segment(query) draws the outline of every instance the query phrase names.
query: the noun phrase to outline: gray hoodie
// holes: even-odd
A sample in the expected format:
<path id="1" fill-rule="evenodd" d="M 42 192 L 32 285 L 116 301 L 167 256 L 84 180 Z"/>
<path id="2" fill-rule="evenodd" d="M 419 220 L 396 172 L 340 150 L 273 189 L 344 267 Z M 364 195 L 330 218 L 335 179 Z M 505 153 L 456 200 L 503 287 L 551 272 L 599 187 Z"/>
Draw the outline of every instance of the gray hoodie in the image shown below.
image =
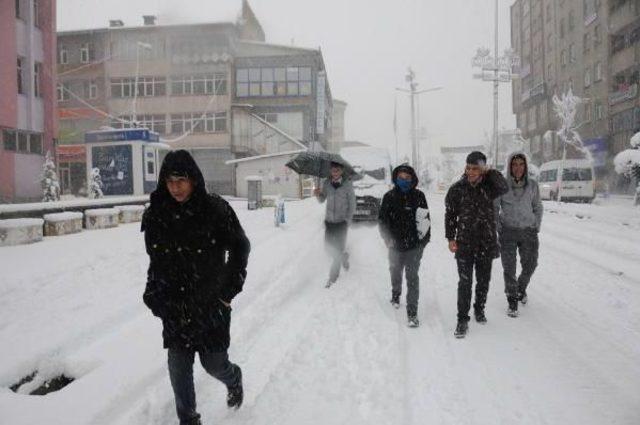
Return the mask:
<path id="1" fill-rule="evenodd" d="M 331 183 L 331 179 L 328 178 L 324 180 L 320 194 L 318 195 L 318 199 L 321 203 L 327 200 L 325 221 L 332 223 L 347 222 L 351 221 L 356 209 L 356 198 L 353 186 L 351 180 L 343 178 L 340 186 L 336 190 Z"/>
<path id="2" fill-rule="evenodd" d="M 505 172 L 508 173 L 507 179 L 509 186 L 509 191 L 496 200 L 496 205 L 499 210 L 498 229 L 507 228 L 514 228 L 519 229 L 532 228 L 539 232 L 543 213 L 543 207 L 540 196 L 539 187 L 537 181 L 528 176 L 528 157 L 522 152 L 514 152 L 508 156 Z M 512 158 L 517 154 L 524 155 L 526 167 L 524 178 L 517 183 L 512 175 L 510 166 Z"/>

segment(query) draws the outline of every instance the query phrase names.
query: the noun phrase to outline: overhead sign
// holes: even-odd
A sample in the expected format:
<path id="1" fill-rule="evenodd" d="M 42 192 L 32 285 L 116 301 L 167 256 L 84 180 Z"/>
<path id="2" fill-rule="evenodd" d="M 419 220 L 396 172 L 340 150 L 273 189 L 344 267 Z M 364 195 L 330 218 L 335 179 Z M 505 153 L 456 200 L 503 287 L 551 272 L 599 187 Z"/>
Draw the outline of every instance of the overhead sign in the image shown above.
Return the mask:
<path id="1" fill-rule="evenodd" d="M 86 132 L 85 137 L 85 143 L 94 143 L 114 141 L 136 141 L 159 142 L 159 134 L 151 131 L 145 128 L 136 128 L 134 129 L 110 130 Z"/>

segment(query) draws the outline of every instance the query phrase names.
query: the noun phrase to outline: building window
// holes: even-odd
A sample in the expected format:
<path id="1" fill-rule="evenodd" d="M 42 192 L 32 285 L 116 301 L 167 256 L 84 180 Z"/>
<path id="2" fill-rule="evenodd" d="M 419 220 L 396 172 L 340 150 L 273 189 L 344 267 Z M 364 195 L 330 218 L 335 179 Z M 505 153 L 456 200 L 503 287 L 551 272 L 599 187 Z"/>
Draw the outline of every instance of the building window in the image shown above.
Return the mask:
<path id="1" fill-rule="evenodd" d="M 147 97 L 164 96 L 166 93 L 166 78 L 162 77 L 139 77 L 137 83 L 137 95 L 140 97 Z M 115 78 L 111 80 L 111 96 L 114 98 L 120 98 L 135 97 L 134 87 L 136 82 L 134 78 Z"/>
<path id="2" fill-rule="evenodd" d="M 568 23 L 569 31 L 571 31 L 575 29 L 575 16 L 573 11 L 570 11 L 569 14 Z"/>
<path id="3" fill-rule="evenodd" d="M 92 99 L 96 99 L 98 90 L 97 84 L 95 80 L 92 80 L 88 81 L 84 81 L 83 84 L 83 95 L 85 98 Z"/>
<path id="4" fill-rule="evenodd" d="M 238 69 L 236 72 L 236 93 L 238 97 L 257 96 L 310 96 L 312 92 L 311 67 L 288 67 L 286 68 L 258 68 Z"/>
<path id="5" fill-rule="evenodd" d="M 259 114 L 260 118 L 271 124 L 277 124 L 278 120 L 278 114 L 276 113 L 262 113 L 264 114 Z"/>
<path id="6" fill-rule="evenodd" d="M 172 95 L 189 95 L 193 94 L 198 95 L 227 95 L 227 73 L 214 73 L 216 74 L 196 75 L 190 75 L 172 76 L 171 81 Z"/>
<path id="7" fill-rule="evenodd" d="M 546 21 L 549 22 L 551 21 L 551 3 L 548 3 L 546 7 Z"/>
<path id="8" fill-rule="evenodd" d="M 223 132 L 227 131 L 227 112 L 220 112 L 218 113 L 210 113 L 206 114 L 205 119 L 205 132 Z"/>
<path id="9" fill-rule="evenodd" d="M 584 121 L 587 122 L 591 122 L 592 120 L 592 108 L 590 103 L 586 103 L 584 106 Z"/>
<path id="10" fill-rule="evenodd" d="M 34 96 L 37 97 L 42 97 L 41 86 L 41 84 L 42 64 L 38 62 L 34 63 Z"/>
<path id="11" fill-rule="evenodd" d="M 563 18 L 561 18 L 560 23 L 559 30 L 560 28 L 560 38 L 564 38 L 565 34 L 565 19 Z"/>
<path id="12" fill-rule="evenodd" d="M 163 114 L 156 114 L 154 115 L 141 115 L 137 116 L 138 126 L 144 128 L 151 130 L 160 134 L 166 134 L 166 116 Z"/>
<path id="13" fill-rule="evenodd" d="M 15 0 L 15 6 L 16 18 L 21 19 L 23 19 L 23 14 L 22 5 L 21 7 L 22 0 Z"/>
<path id="14" fill-rule="evenodd" d="M 19 94 L 24 94 L 25 87 L 24 86 L 24 72 L 25 58 L 21 57 L 17 57 L 17 89 Z"/>
<path id="15" fill-rule="evenodd" d="M 588 67 L 585 71 L 584 76 L 584 85 L 585 87 L 589 87 L 591 84 L 591 71 Z"/>
<path id="16" fill-rule="evenodd" d="M 547 80 L 552 80 L 552 64 L 548 64 L 547 67 Z"/>
<path id="17" fill-rule="evenodd" d="M 89 83 L 89 98 L 92 99 L 96 99 L 98 96 L 98 88 L 97 83 L 95 80 L 91 80 Z"/>
<path id="18" fill-rule="evenodd" d="M 218 113 L 205 113 L 207 114 L 195 113 L 173 114 L 171 116 L 171 134 L 181 134 L 189 132 L 198 133 L 207 132 L 205 133 L 222 132 L 227 131 L 227 112 L 220 112 Z"/>
<path id="19" fill-rule="evenodd" d="M 583 35 L 583 50 L 584 52 L 588 52 L 590 48 L 591 40 L 590 32 L 589 34 L 588 32 Z"/>
<path id="20" fill-rule="evenodd" d="M 59 83 L 57 86 L 57 100 L 60 102 L 64 101 L 69 100 L 69 90 L 68 83 L 64 82 L 66 83 Z"/>
<path id="21" fill-rule="evenodd" d="M 40 27 L 40 9 L 39 5 L 40 1 L 38 0 L 33 0 L 33 22 L 34 26 L 39 27 Z"/>
<path id="22" fill-rule="evenodd" d="M 577 62 L 576 61 L 576 52 L 575 45 L 573 42 L 569 47 L 569 59 L 571 63 Z"/>
<path id="23" fill-rule="evenodd" d="M 16 149 L 16 135 L 15 131 L 9 130 L 3 130 L 3 144 L 4 150 L 9 151 L 15 151 Z"/>
<path id="24" fill-rule="evenodd" d="M 88 63 L 94 61 L 94 52 L 93 45 L 90 43 L 84 43 L 81 48 L 80 51 L 80 59 L 81 63 Z"/>
<path id="25" fill-rule="evenodd" d="M 594 43 L 595 45 L 599 45 L 602 41 L 602 38 L 601 29 L 600 25 L 596 25 L 594 29 Z"/>
<path id="26" fill-rule="evenodd" d="M 68 63 L 68 54 L 67 50 L 65 46 L 60 46 L 59 52 L 58 55 L 58 63 L 63 65 Z"/>
<path id="27" fill-rule="evenodd" d="M 29 152 L 35 154 L 39 154 L 41 155 L 43 153 L 42 134 L 32 133 L 29 136 Z"/>
<path id="28" fill-rule="evenodd" d="M 596 120 L 600 120 L 604 118 L 604 107 L 602 103 L 598 101 L 596 101 L 595 106 L 595 118 Z"/>
<path id="29" fill-rule="evenodd" d="M 553 41 L 553 36 L 552 34 L 548 34 L 547 39 L 547 51 L 550 52 L 552 51 Z"/>
<path id="30" fill-rule="evenodd" d="M 561 66 L 565 67 L 567 63 L 566 56 L 566 50 L 563 49 L 561 52 L 560 58 Z"/>
<path id="31" fill-rule="evenodd" d="M 597 62 L 595 65 L 594 70 L 594 81 L 601 81 L 602 79 L 602 66 L 601 62 Z"/>

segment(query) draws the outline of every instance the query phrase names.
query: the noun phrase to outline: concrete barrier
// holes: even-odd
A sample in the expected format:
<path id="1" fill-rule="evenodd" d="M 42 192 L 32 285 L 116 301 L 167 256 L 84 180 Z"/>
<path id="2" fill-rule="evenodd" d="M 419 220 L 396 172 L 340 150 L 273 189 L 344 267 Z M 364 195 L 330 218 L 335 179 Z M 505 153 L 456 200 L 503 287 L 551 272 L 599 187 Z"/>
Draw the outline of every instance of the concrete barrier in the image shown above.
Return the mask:
<path id="1" fill-rule="evenodd" d="M 16 219 L 0 220 L 0 246 L 18 245 L 32 243 L 43 240 L 43 226 L 44 220 L 30 218 L 28 219 Z"/>
<path id="2" fill-rule="evenodd" d="M 84 211 L 85 221 L 85 228 L 89 230 L 98 229 L 103 229 L 115 227 L 119 226 L 119 210 L 115 208 L 105 208 L 101 209 L 89 209 Z"/>
<path id="3" fill-rule="evenodd" d="M 83 214 L 79 212 L 64 212 L 60 213 L 45 214 L 43 217 L 45 223 L 44 226 L 44 232 L 45 236 L 58 236 L 81 232 L 83 225 Z"/>
<path id="4" fill-rule="evenodd" d="M 145 208 L 143 205 L 127 205 L 123 206 L 117 206 L 113 208 L 120 210 L 119 217 L 119 223 L 128 223 L 137 222 L 141 221 Z"/>

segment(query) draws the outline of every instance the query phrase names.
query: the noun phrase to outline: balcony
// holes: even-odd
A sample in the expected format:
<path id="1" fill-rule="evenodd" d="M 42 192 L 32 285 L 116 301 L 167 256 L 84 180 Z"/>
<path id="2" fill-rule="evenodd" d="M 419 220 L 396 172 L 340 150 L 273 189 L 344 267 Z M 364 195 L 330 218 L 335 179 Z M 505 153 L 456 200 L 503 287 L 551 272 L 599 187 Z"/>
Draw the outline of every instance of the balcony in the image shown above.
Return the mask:
<path id="1" fill-rule="evenodd" d="M 614 92 L 609 95 L 609 105 L 613 106 L 613 105 L 630 100 L 635 99 L 638 95 L 638 84 L 634 84 L 624 88 L 619 89 L 618 91 Z"/>

